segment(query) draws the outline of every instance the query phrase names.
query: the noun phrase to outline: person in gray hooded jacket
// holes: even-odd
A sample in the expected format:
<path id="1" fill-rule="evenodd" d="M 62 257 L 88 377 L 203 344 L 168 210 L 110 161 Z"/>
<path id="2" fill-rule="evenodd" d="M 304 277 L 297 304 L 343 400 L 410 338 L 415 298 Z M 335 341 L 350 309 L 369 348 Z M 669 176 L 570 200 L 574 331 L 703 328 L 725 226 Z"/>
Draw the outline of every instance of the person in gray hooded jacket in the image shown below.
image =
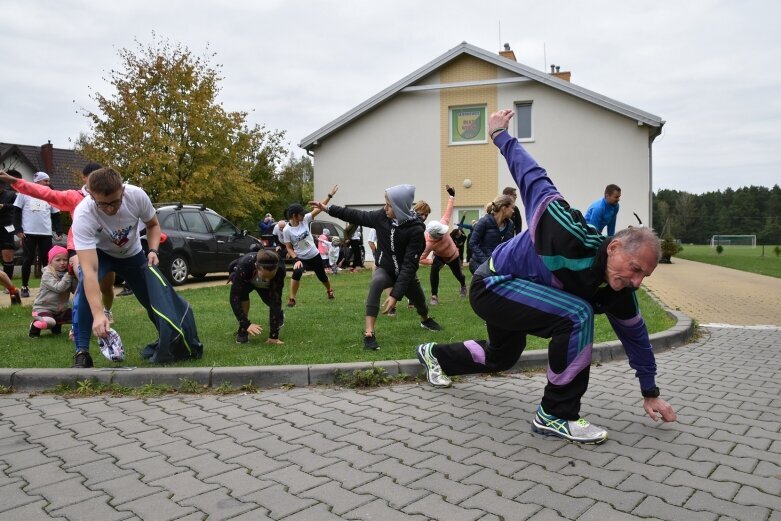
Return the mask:
<path id="1" fill-rule="evenodd" d="M 376 269 L 373 274 L 366 305 L 364 348 L 374 350 L 379 349 L 375 333 L 375 326 L 380 307 L 380 296 L 384 289 L 391 288 L 390 294 L 383 304 L 383 313 L 387 313 L 395 306 L 397 302 L 406 296 L 414 306 L 421 318 L 421 327 L 437 331 L 442 329 L 429 315 L 425 296 L 417 275 L 420 255 L 425 247 L 425 226 L 411 209 L 414 198 L 415 186 L 406 184 L 389 187 L 385 192 L 385 204 L 382 210 L 366 211 L 315 202 L 309 204 L 347 222 L 376 229 L 377 239 L 377 252 L 375 260 Z"/>

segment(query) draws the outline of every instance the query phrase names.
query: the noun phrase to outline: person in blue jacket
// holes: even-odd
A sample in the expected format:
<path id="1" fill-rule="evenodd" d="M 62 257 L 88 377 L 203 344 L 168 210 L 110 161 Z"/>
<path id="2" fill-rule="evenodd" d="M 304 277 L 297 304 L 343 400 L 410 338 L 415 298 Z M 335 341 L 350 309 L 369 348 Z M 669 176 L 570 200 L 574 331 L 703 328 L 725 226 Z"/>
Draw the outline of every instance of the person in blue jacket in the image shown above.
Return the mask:
<path id="1" fill-rule="evenodd" d="M 635 292 L 644 278 L 654 271 L 661 254 L 659 239 L 652 230 L 642 227 L 628 228 L 609 238 L 601 235 L 587 223 L 579 211 L 570 207 L 545 172 L 507 130 L 514 111 L 500 110 L 489 117 L 490 136 L 501 152 L 520 191 L 528 227 L 524 232 L 499 245 L 474 274 L 469 292 L 470 302 L 477 315 L 486 323 L 488 340 L 470 340 L 447 344 L 428 343 L 417 346 L 416 353 L 426 370 L 429 383 L 436 387 L 450 387 L 450 375 L 499 372 L 511 368 L 518 360 L 526 344 L 527 334 L 549 339 L 547 381 L 542 400 L 532 421 L 535 431 L 575 442 L 597 444 L 607 440 L 607 431 L 580 417 L 581 400 L 587 389 L 592 350 L 595 313 L 605 313 L 627 354 L 630 366 L 636 371 L 646 413 L 654 420 L 675 421 L 677 416 L 671 405 L 662 399 L 655 381 L 656 364 L 645 323 L 639 311 Z"/>
<path id="2" fill-rule="evenodd" d="M 619 202 L 621 195 L 621 188 L 614 184 L 610 184 L 605 188 L 604 197 L 592 203 L 586 211 L 585 218 L 588 223 L 596 228 L 598 232 L 602 233 L 603 229 L 607 226 L 607 235 L 611 236 L 615 235 L 616 221 L 619 209 Z"/>

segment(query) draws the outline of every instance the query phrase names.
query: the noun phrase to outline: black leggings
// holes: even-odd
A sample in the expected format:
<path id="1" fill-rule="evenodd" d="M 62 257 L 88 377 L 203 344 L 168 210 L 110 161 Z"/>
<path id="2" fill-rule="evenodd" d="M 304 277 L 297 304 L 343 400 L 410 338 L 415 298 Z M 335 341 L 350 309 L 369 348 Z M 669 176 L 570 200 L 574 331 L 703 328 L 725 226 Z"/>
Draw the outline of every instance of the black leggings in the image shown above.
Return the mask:
<path id="1" fill-rule="evenodd" d="M 324 267 L 322 259 L 319 254 L 310 259 L 297 258 L 302 262 L 302 266 L 299 270 L 294 268 L 291 280 L 300 281 L 302 276 L 305 271 L 312 271 L 322 283 L 326 284 L 329 280 Z"/>
<path id="2" fill-rule="evenodd" d="M 47 265 L 47 255 L 52 246 L 52 239 L 51 235 L 25 235 L 23 245 L 24 257 L 22 265 L 22 286 L 27 287 L 31 273 L 31 268 L 37 254 L 38 259 L 42 266 Z"/>
<path id="3" fill-rule="evenodd" d="M 434 255 L 433 262 L 430 273 L 430 278 L 431 292 L 432 296 L 438 295 L 439 279 L 439 272 L 444 265 L 447 265 L 462 287 L 466 286 L 466 280 L 461 268 L 461 261 L 460 257 L 457 257 L 451 261 L 447 262 L 439 256 Z"/>

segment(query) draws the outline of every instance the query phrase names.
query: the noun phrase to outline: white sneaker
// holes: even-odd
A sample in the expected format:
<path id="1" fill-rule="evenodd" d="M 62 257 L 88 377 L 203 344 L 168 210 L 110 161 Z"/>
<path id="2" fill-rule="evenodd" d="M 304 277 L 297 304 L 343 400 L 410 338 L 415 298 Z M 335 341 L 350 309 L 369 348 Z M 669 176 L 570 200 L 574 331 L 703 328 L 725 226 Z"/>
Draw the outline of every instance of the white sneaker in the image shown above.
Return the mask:
<path id="1" fill-rule="evenodd" d="M 573 442 L 585 444 L 599 444 L 604 442 L 608 436 L 608 432 L 603 428 L 591 424 L 583 418 L 573 421 L 564 420 L 546 413 L 540 405 L 532 422 L 533 430 L 541 434 L 556 436 Z"/>

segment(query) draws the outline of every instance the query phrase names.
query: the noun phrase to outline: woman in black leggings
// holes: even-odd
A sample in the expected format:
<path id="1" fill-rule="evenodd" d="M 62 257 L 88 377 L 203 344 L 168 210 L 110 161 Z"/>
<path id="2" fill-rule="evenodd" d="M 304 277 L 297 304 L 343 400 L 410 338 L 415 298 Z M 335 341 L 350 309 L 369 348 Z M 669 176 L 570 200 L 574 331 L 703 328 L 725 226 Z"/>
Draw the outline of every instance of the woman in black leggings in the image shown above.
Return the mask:
<path id="1" fill-rule="evenodd" d="M 291 283 L 289 300 L 287 306 L 293 308 L 296 304 L 296 297 L 302 275 L 307 270 L 314 272 L 317 277 L 326 289 L 328 299 L 334 299 L 334 292 L 331 286 L 310 230 L 310 225 L 315 216 L 319 214 L 321 210 L 317 207 L 307 214 L 301 204 L 293 204 L 288 207 L 286 214 L 288 218 L 288 222 L 283 232 L 283 236 L 289 258 L 293 260 L 293 273 Z M 338 189 L 336 184 L 324 199 L 321 204 L 328 204 Z"/>

